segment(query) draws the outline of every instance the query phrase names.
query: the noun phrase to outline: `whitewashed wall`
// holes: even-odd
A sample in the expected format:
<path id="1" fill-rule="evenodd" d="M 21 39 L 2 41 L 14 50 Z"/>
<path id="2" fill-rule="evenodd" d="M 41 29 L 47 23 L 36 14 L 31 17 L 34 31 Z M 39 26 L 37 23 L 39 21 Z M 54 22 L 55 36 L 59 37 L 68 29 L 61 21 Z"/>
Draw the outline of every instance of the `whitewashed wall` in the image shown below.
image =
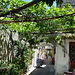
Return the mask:
<path id="1" fill-rule="evenodd" d="M 69 70 L 69 42 L 75 42 L 75 40 L 67 39 L 65 40 L 63 40 L 63 44 L 65 47 L 66 52 L 67 50 L 67 55 L 66 53 L 64 58 L 64 56 L 63 47 L 59 45 L 58 44 L 56 48 L 56 52 L 55 61 L 56 59 L 55 64 L 56 68 L 56 72 L 60 74 L 63 74 L 64 72 Z"/>
<path id="2" fill-rule="evenodd" d="M 32 66 L 37 66 L 37 60 L 38 56 L 37 58 L 39 51 L 38 49 L 33 49 L 34 52 L 32 62 Z"/>

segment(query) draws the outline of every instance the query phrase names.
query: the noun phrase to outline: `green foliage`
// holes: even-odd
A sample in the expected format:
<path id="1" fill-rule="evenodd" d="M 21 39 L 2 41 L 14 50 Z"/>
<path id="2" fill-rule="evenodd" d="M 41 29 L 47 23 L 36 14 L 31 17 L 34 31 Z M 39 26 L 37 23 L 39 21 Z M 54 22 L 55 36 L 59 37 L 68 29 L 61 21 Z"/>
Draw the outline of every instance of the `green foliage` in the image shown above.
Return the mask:
<path id="1" fill-rule="evenodd" d="M 15 60 L 17 62 L 13 63 L 15 62 L 9 63 L 11 62 L 5 62 L 5 60 L 1 60 L 1 64 L 0 62 L 1 66 L 0 71 L 0 75 L 11 75 L 9 74 L 13 75 L 17 74 L 15 75 L 22 74 L 23 70 L 22 68 L 21 70 L 21 66 L 20 63 L 21 65 L 19 58 L 14 57 L 13 60 L 14 61 Z"/>
<path id="2" fill-rule="evenodd" d="M 54 1 L 56 0 L 42 0 L 42 1 L 47 3 L 48 4 L 50 5 L 48 6 L 52 6 L 53 2 Z"/>
<path id="3" fill-rule="evenodd" d="M 57 34 L 61 32 L 62 33 L 67 32 L 72 30 L 67 30 L 67 29 L 72 28 L 74 28 L 75 26 L 75 16 L 66 16 L 68 17 L 64 16 L 66 17 L 56 19 L 48 20 L 39 21 L 35 22 L 24 22 L 16 23 L 4 24 L 0 24 L 2 25 L 0 29 L 1 30 L 2 30 L 6 33 L 4 34 L 9 34 L 10 32 L 12 33 L 16 33 L 17 31 L 19 38 L 18 36 L 18 40 L 16 40 L 16 41 L 11 38 L 12 34 L 11 36 L 9 35 L 11 39 L 9 40 L 10 42 L 7 44 L 9 52 L 11 49 L 12 51 L 16 50 L 16 57 L 18 58 L 14 59 L 13 57 L 13 63 L 9 63 L 11 64 L 7 66 L 10 67 L 8 66 L 12 65 L 10 69 L 9 68 L 9 73 L 11 69 L 11 72 L 15 71 L 13 72 L 15 73 L 19 73 L 19 74 L 25 71 L 23 70 L 26 69 L 27 71 L 28 66 L 31 62 L 32 57 L 33 59 L 32 54 L 35 52 L 31 50 L 33 49 L 32 48 L 36 47 L 36 44 L 40 42 L 41 39 L 46 40 L 46 42 L 50 42 L 50 40 L 57 40 L 57 43 L 61 44 L 62 41 L 61 36 L 56 35 L 54 36 L 53 34 L 47 35 L 47 33 L 52 33 L 56 34 L 57 32 Z M 68 4 L 61 9 L 62 8 L 56 8 L 50 5 L 52 7 L 49 9 L 46 8 L 47 5 L 41 2 L 39 4 L 29 7 L 31 8 L 26 8 L 26 9 L 21 11 L 21 12 L 14 14 L 11 15 L 11 12 L 10 15 L 6 16 L 7 17 L 0 18 L 0 22 L 1 20 L 4 21 L 17 21 L 30 20 L 28 21 L 32 20 L 36 20 L 35 21 L 40 19 L 51 18 L 55 16 L 59 16 L 75 13 L 75 7 L 73 10 L 72 7 L 71 8 L 70 4 Z M 9 10 L 16 8 L 23 5 L 24 4 L 25 4 L 27 3 L 23 1 L 25 0 L 2 0 L 3 1 L 0 1 L 1 5 L 0 3 L 0 9 L 4 9 L 0 13 L 4 12 L 5 13 Z M 10 44 L 11 42 L 11 47 L 10 49 L 8 44 Z M 58 29 L 62 29 L 61 31 L 58 31 Z M 50 1 L 52 0 L 48 0 L 46 1 Z M 66 30 L 62 30 L 66 28 Z M 50 37 L 48 38 L 45 37 Z M 55 39 L 52 38 L 54 37 Z M 73 31 L 75 31 L 74 29 Z M 3 34 L 2 36 L 4 36 Z M 35 34 L 36 33 L 38 34 Z"/>
<path id="4" fill-rule="evenodd" d="M 52 6 L 53 2 L 54 1 L 56 0 L 41 0 L 39 1 L 46 2 L 46 4 L 49 4 L 47 5 Z M 36 1 L 38 0 L 34 0 L 32 1 Z"/>
<path id="5" fill-rule="evenodd" d="M 61 35 L 59 35 L 55 38 L 57 42 L 57 43 L 61 45 L 62 42 Z"/>

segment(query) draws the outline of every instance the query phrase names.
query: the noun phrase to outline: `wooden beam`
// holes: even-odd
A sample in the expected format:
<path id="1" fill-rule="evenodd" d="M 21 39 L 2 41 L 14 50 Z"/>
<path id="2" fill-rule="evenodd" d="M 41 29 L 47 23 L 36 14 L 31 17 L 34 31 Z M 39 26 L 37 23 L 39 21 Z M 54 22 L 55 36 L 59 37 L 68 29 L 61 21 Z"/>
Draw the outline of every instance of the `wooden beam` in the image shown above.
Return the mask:
<path id="1" fill-rule="evenodd" d="M 40 33 L 35 33 L 37 32 L 34 33 L 34 32 L 30 34 L 58 34 L 70 33 L 75 33 L 75 31 L 71 32 L 69 31 L 67 32 L 61 32 L 63 33 L 57 32 L 52 32 Z"/>
<path id="2" fill-rule="evenodd" d="M 64 15 L 58 16 L 54 16 L 56 17 L 42 19 L 34 20 L 29 20 L 17 21 L 0 21 L 0 25 L 2 23 L 6 24 L 9 23 L 13 23 L 26 22 L 38 22 L 46 20 L 50 20 L 55 19 L 62 18 L 66 16 L 67 18 L 67 16 L 71 16 L 75 15 L 75 13 L 73 13 L 71 14 Z"/>
<path id="3" fill-rule="evenodd" d="M 13 13 L 17 13 L 24 9 L 25 9 L 41 1 L 42 0 L 33 0 L 33 1 L 27 4 L 20 7 L 19 8 L 8 11 L 6 13 L 2 13 L 1 12 L 0 17 L 3 17 L 9 15 Z"/>

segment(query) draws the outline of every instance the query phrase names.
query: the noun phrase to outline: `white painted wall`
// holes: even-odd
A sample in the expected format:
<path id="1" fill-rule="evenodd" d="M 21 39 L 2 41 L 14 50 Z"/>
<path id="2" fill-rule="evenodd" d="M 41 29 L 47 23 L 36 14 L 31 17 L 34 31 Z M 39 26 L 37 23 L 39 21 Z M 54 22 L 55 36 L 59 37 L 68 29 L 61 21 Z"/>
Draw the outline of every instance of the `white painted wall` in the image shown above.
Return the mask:
<path id="1" fill-rule="evenodd" d="M 14 33 L 12 33 L 12 36 L 13 40 L 18 40 L 19 36 L 18 37 L 18 32 Z"/>
<path id="2" fill-rule="evenodd" d="M 37 66 L 37 60 L 38 56 L 37 58 L 39 51 L 38 49 L 33 49 L 34 52 L 32 62 L 32 66 Z"/>
<path id="3" fill-rule="evenodd" d="M 75 40 L 67 39 L 65 40 L 63 40 L 63 44 L 65 47 L 66 52 L 67 50 L 67 53 L 64 58 L 63 46 L 62 48 L 59 44 L 58 46 L 57 44 L 56 51 L 55 61 L 56 59 L 55 64 L 56 68 L 56 72 L 60 74 L 63 74 L 64 72 L 69 70 L 69 42 L 75 42 Z M 65 43 L 64 44 L 64 42 L 65 42 Z"/>

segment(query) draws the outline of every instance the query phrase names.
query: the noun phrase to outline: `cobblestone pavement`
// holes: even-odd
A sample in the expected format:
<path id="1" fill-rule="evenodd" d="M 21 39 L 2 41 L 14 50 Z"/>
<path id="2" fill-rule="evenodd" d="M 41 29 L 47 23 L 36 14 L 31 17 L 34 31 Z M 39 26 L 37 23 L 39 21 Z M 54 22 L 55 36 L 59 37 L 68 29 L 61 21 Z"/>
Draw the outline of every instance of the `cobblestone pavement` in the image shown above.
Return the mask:
<path id="1" fill-rule="evenodd" d="M 28 75 L 55 75 L 55 71 L 54 66 L 48 65 L 45 67 L 37 68 L 32 72 Z"/>

